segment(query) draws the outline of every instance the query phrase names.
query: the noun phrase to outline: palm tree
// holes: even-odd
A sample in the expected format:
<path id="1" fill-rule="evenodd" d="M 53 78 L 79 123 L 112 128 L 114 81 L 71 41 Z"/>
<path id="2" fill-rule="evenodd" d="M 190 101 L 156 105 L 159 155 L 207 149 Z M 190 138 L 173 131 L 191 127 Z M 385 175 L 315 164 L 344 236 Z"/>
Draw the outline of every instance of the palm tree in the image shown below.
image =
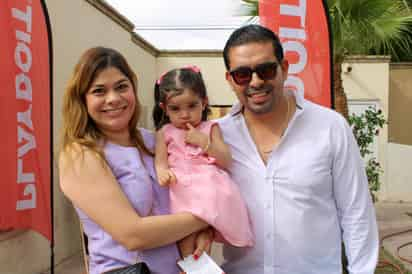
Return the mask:
<path id="1" fill-rule="evenodd" d="M 399 52 L 399 59 L 394 59 L 394 61 L 407 62 L 412 62 L 412 54 L 403 48 L 401 47 L 396 47 L 396 52 Z M 403 0 L 407 10 L 411 12 L 412 12 L 412 0 Z M 407 34 L 408 35 L 411 40 L 412 38 L 412 31 Z M 412 30 L 412 24 L 412 23 L 409 23 L 409 30 Z"/>
<path id="2" fill-rule="evenodd" d="M 399 58 L 396 47 L 404 48 L 407 52 L 411 52 L 411 46 L 412 42 L 408 33 L 409 31 L 408 26 L 412 21 L 412 17 L 406 8 L 403 0 L 359 0 L 353 1 L 331 0 L 327 0 L 331 21 L 333 39 L 334 65 L 334 101 L 336 110 L 342 114 L 347 118 L 348 114 L 346 95 L 343 89 L 341 77 L 341 65 L 347 55 L 352 54 L 368 54 L 372 51 L 391 55 L 395 59 Z"/>
<path id="3" fill-rule="evenodd" d="M 242 2 L 240 15 L 252 16 L 258 16 L 258 4 L 259 0 L 241 0 Z"/>
<path id="4" fill-rule="evenodd" d="M 331 21 L 333 42 L 334 84 L 334 101 L 335 109 L 348 119 L 348 110 L 346 94 L 343 89 L 341 75 L 341 65 L 347 55 L 355 55 L 368 54 L 372 51 L 390 55 L 395 59 L 399 58 L 396 48 L 401 48 L 412 55 L 412 31 L 410 27 L 412 23 L 412 14 L 407 5 L 412 0 L 327 0 L 328 7 Z M 258 0 L 242 0 L 244 9 L 247 15 L 254 16 L 258 15 Z"/>

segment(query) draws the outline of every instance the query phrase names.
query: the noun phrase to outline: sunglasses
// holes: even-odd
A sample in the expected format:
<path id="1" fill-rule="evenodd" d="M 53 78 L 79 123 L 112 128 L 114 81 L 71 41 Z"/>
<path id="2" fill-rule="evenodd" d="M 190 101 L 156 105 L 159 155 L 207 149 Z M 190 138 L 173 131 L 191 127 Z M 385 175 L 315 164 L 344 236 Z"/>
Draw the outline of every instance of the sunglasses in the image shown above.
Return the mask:
<path id="1" fill-rule="evenodd" d="M 249 84 L 252 79 L 253 73 L 256 72 L 256 73 L 260 79 L 265 80 L 270 80 L 275 78 L 277 74 L 277 68 L 279 64 L 280 63 L 274 62 L 266 62 L 268 63 L 263 63 L 258 65 L 253 69 L 250 67 L 240 67 L 230 71 L 230 74 L 235 83 L 239 85 L 245 85 Z"/>

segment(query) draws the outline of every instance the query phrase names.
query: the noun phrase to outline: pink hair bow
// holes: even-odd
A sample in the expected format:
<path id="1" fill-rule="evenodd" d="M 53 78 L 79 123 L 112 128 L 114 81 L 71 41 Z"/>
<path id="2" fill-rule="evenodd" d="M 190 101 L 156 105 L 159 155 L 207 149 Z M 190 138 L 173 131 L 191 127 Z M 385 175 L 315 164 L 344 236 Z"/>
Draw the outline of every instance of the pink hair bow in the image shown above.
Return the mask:
<path id="1" fill-rule="evenodd" d="M 185 65 L 187 66 L 183 66 L 182 69 L 189 69 L 196 73 L 200 73 L 200 68 L 195 65 Z"/>
<path id="2" fill-rule="evenodd" d="M 157 78 L 156 84 L 159 85 L 160 85 L 162 80 L 165 75 L 165 73 L 166 75 L 168 71 L 164 72 L 163 72 L 159 78 L 158 80 Z"/>

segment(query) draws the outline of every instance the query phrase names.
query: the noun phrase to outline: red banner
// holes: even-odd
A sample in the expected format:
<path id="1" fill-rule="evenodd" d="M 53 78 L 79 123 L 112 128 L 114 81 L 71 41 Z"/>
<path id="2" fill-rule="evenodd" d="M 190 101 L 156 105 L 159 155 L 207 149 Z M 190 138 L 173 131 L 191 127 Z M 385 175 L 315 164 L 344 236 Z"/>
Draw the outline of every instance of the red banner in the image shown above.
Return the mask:
<path id="1" fill-rule="evenodd" d="M 332 106 L 331 70 L 332 66 L 332 53 L 330 41 L 330 32 L 326 10 L 326 4 L 321 0 L 259 0 L 259 10 L 260 24 L 271 29 L 273 31 L 278 34 L 284 48 L 286 58 L 289 62 L 289 74 L 286 83 L 287 87 L 303 92 L 306 98 L 314 102 L 328 107 Z"/>
<path id="2" fill-rule="evenodd" d="M 49 34 L 45 7 L 40 0 L 25 1 L 21 0 L 0 0 L 0 30 L 2 41 L 0 56 L 0 81 L 2 90 L 0 94 L 0 123 L 1 127 L 0 142 L 1 153 L 0 162 L 1 185 L 0 198 L 0 230 L 20 228 L 36 230 L 50 240 L 52 232 L 51 225 L 51 120 L 51 99 L 49 41 Z"/>

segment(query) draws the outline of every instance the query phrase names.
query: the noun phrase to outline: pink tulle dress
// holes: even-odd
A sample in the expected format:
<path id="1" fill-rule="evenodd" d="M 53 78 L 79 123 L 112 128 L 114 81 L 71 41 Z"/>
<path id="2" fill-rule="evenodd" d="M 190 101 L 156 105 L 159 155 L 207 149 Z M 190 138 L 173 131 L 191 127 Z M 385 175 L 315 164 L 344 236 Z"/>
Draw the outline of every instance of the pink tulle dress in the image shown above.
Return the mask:
<path id="1" fill-rule="evenodd" d="M 253 245 L 254 239 L 250 223 L 246 206 L 237 186 L 225 171 L 215 165 L 215 159 L 203 153 L 201 148 L 185 143 L 186 130 L 177 128 L 170 124 L 166 124 L 162 129 L 168 150 L 168 160 L 169 166 L 176 176 L 177 180 L 176 184 L 170 185 L 170 195 L 171 211 L 175 213 L 180 212 L 190 212 L 196 216 L 204 220 L 216 229 L 217 234 L 216 240 L 226 242 L 232 245 L 240 247 Z M 205 134 L 210 135 L 212 126 L 218 126 L 214 121 L 205 121 L 196 128 Z"/>

